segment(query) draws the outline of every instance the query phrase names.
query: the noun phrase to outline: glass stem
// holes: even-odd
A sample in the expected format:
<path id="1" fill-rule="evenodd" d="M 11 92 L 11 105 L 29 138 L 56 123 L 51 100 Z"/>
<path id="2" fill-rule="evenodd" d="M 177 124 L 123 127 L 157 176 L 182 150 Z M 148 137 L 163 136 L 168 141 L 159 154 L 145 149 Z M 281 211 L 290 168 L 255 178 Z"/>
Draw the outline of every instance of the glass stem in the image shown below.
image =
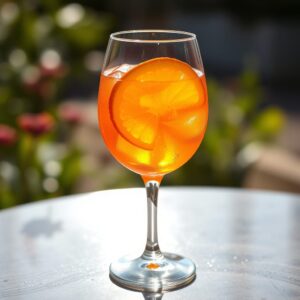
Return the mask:
<path id="1" fill-rule="evenodd" d="M 142 258 L 148 260 L 154 260 L 164 258 L 160 250 L 158 242 L 157 225 L 157 202 L 158 198 L 159 184 L 157 181 L 152 180 L 147 182 L 145 186 L 147 195 L 147 240 L 145 249 L 143 253 Z"/>

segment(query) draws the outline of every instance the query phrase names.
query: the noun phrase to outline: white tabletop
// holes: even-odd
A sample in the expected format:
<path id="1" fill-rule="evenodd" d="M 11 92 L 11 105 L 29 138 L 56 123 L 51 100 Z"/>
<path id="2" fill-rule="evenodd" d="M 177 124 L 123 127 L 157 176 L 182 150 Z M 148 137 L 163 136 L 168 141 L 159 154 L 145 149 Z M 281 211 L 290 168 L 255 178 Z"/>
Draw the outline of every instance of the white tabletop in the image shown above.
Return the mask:
<path id="1" fill-rule="evenodd" d="M 194 283 L 186 288 L 163 295 L 163 299 L 265 299 L 300 299 L 300 196 L 292 194 L 231 189 L 199 188 L 162 188 L 159 197 L 159 235 L 161 250 L 183 254 L 194 260 L 197 265 L 197 277 Z M 0 299 L 38 300 L 43 299 L 51 300 L 120 299 L 124 300 L 144 299 L 142 294 L 121 289 L 110 281 L 108 270 L 110 262 L 127 253 L 137 256 L 141 254 L 145 245 L 146 233 L 146 197 L 144 189 L 124 189 L 92 193 L 29 204 L 0 212 Z"/>

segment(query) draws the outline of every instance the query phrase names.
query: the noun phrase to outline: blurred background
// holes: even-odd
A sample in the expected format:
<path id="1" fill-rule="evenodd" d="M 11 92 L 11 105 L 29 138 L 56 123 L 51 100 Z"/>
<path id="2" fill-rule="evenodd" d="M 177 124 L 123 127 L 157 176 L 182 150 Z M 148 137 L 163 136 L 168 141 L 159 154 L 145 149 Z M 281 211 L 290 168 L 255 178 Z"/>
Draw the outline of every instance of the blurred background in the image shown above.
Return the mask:
<path id="1" fill-rule="evenodd" d="M 258 1 L 214 0 L 148 0 L 107 0 L 97 1 L 88 0 L 75 2 L 59 0 L 29 0 L 9 1 L 1 0 L 0 8 L 0 209 L 20 204 L 58 196 L 110 188 L 142 186 L 141 179 L 115 162 L 106 149 L 98 132 L 96 106 L 100 71 L 109 34 L 114 31 L 132 29 L 158 28 L 190 31 L 197 34 L 208 81 L 210 112 L 209 124 L 205 138 L 197 154 L 184 166 L 164 179 L 164 185 L 204 185 L 257 188 L 295 192 L 300 192 L 300 8 L 300 2 L 295 0 Z"/>

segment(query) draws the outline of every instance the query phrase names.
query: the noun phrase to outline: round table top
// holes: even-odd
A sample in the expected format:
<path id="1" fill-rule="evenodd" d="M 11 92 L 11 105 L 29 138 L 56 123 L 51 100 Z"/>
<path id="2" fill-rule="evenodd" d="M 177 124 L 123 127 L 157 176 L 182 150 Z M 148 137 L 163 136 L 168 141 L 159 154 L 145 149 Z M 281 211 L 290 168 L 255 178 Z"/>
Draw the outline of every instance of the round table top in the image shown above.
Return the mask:
<path id="1" fill-rule="evenodd" d="M 161 188 L 158 207 L 160 245 L 162 250 L 183 254 L 193 260 L 197 266 L 197 278 L 190 286 L 163 295 L 163 300 L 178 299 L 300 299 L 300 196 L 292 194 L 234 189 L 208 188 L 183 188 Z M 48 299 L 80 300 L 85 299 L 156 299 L 157 295 L 145 295 L 120 288 L 109 280 L 109 263 L 128 252 L 138 256 L 142 253 L 146 238 L 146 197 L 144 189 L 118 189 L 55 199 L 5 210 L 0 213 L 0 299 Z"/>

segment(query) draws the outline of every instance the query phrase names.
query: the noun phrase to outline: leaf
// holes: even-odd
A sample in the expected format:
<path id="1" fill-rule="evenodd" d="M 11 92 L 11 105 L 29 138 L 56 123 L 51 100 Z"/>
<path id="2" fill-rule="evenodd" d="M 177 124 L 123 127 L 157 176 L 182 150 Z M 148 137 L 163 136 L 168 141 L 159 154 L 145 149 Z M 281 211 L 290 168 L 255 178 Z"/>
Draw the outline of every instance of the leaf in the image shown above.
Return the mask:
<path id="1" fill-rule="evenodd" d="M 256 120 L 254 122 L 254 128 L 258 131 L 260 136 L 264 138 L 269 138 L 267 139 L 274 137 L 280 130 L 283 126 L 285 118 L 281 110 L 277 108 L 273 107 L 267 109 L 257 116 Z"/>
<path id="2" fill-rule="evenodd" d="M 71 148 L 68 152 L 68 153 L 61 161 L 62 167 L 62 171 L 59 177 L 58 176 L 58 180 L 64 193 L 67 194 L 74 192 L 74 189 L 76 185 L 77 181 L 81 174 L 82 169 L 81 168 L 81 153 L 79 150 L 75 148 Z"/>
<path id="3" fill-rule="evenodd" d="M 4 183 L 0 177 L 0 210 L 2 209 L 11 207 L 17 205 L 18 203 L 17 199 L 18 199 L 9 186 Z"/>

